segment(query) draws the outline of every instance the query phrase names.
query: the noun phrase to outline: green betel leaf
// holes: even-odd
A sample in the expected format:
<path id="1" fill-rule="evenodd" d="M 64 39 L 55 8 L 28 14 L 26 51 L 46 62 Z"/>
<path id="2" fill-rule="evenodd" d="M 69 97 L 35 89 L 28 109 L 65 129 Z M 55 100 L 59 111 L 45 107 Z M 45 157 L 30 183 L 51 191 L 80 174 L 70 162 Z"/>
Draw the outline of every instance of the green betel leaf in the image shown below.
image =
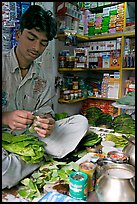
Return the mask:
<path id="1" fill-rule="evenodd" d="M 20 195 L 21 196 L 24 198 L 27 198 L 29 193 L 24 189 L 25 190 L 20 189 L 19 191 L 18 189 L 18 192 Z"/>
<path id="2" fill-rule="evenodd" d="M 30 141 L 34 141 L 32 140 L 37 141 L 37 138 L 31 135 L 23 134 L 19 134 L 21 135 L 14 136 L 12 139 L 12 143 L 16 143 L 17 142 L 29 140 Z"/>
<path id="3" fill-rule="evenodd" d="M 43 159 L 45 150 L 44 151 L 44 147 L 45 143 L 34 136 L 29 135 L 25 134 L 20 135 L 16 136 L 12 135 L 13 134 L 6 133 L 4 132 L 2 136 L 2 147 L 6 150 L 10 152 L 18 154 L 21 158 L 23 160 L 26 162 L 31 164 L 40 162 Z"/>
<path id="4" fill-rule="evenodd" d="M 6 132 L 2 132 L 2 141 L 4 141 L 10 143 L 12 142 L 12 138 L 15 136 L 10 133 Z"/>
<path id="5" fill-rule="evenodd" d="M 9 144 L 7 145 L 3 145 L 4 149 L 5 149 L 10 152 L 16 153 L 20 155 L 29 156 L 35 156 L 35 152 L 33 150 L 30 146 L 26 147 L 25 148 L 20 146 L 21 145 L 13 144 Z"/>
<path id="6" fill-rule="evenodd" d="M 22 180 L 21 183 L 26 186 L 29 186 L 30 178 L 26 178 Z"/>

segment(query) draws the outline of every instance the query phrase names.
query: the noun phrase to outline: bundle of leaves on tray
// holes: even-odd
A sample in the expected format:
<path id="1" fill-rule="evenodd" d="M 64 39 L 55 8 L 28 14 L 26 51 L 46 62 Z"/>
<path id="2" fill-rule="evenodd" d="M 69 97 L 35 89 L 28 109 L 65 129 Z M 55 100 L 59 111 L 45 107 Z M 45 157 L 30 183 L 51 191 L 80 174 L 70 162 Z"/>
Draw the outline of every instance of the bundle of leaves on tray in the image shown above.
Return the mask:
<path id="1" fill-rule="evenodd" d="M 112 128 L 112 121 L 113 123 L 112 117 L 109 113 L 105 113 L 99 108 L 94 106 L 89 108 L 86 111 L 85 117 L 86 116 L 88 120 L 88 122 L 89 124 L 96 127 L 99 127 Z"/>
<path id="2" fill-rule="evenodd" d="M 122 114 L 117 116 L 113 119 L 113 128 L 115 132 L 125 134 L 130 134 L 135 135 L 135 120 L 129 115 L 125 113 Z"/>
<path id="3" fill-rule="evenodd" d="M 85 146 L 83 147 L 93 146 L 101 142 L 102 138 L 97 134 L 91 131 L 89 131 L 82 139 L 79 144 L 79 146 Z"/>
<path id="4" fill-rule="evenodd" d="M 108 141 L 106 140 L 111 141 L 115 143 L 115 147 L 118 148 L 124 148 L 128 143 L 129 142 L 120 135 L 115 135 L 115 133 L 110 133 L 106 135 L 105 140 Z M 128 134 L 127 137 L 129 137 Z"/>
<path id="5" fill-rule="evenodd" d="M 85 116 L 87 117 L 88 121 L 89 124 L 93 126 L 96 126 L 96 122 L 102 114 L 103 113 L 101 109 L 97 107 L 94 106 L 89 108 L 86 110 L 86 112 Z"/>
<path id="6" fill-rule="evenodd" d="M 96 125 L 97 127 L 112 128 L 112 124 L 113 120 L 111 115 L 107 113 L 103 113 L 103 115 L 102 113 L 98 119 L 97 118 Z"/>
<path id="7" fill-rule="evenodd" d="M 36 163 L 40 162 L 43 159 L 44 155 L 44 147 L 45 143 L 41 141 L 37 138 L 34 136 L 25 134 L 21 134 L 17 136 L 14 135 L 10 133 L 6 132 L 2 132 L 2 147 L 6 150 L 10 152 L 18 154 L 22 160 L 23 160 L 27 163 L 33 164 Z"/>

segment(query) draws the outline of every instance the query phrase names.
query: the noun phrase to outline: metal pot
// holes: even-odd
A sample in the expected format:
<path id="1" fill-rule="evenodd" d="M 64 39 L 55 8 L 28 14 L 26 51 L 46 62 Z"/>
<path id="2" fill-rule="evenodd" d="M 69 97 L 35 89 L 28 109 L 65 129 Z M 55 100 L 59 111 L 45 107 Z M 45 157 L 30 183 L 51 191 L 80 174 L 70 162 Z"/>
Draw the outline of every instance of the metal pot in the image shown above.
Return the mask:
<path id="1" fill-rule="evenodd" d="M 124 147 L 123 152 L 127 154 L 129 157 L 129 164 L 133 165 L 134 167 L 135 165 L 135 137 L 131 137 L 130 140 L 134 143 L 129 142 L 127 146 Z"/>
<path id="2" fill-rule="evenodd" d="M 99 202 L 135 202 L 135 190 L 132 184 L 133 179 L 135 176 L 135 167 L 129 164 L 111 164 L 107 166 L 107 170 L 102 174 L 96 182 L 95 189 L 96 194 L 98 198 Z"/>
<path id="3" fill-rule="evenodd" d="M 95 170 L 95 174 L 96 180 L 104 173 L 110 164 L 116 164 L 109 158 L 101 158 L 97 160 L 97 165 Z"/>

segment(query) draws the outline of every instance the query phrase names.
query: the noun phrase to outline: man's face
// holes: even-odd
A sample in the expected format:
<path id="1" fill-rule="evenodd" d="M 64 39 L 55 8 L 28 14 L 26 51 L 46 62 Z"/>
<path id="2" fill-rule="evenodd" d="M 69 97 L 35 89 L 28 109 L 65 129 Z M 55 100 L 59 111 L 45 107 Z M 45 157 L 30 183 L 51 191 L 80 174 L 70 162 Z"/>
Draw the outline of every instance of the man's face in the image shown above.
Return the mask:
<path id="1" fill-rule="evenodd" d="M 46 35 L 45 37 L 45 33 L 36 31 L 35 29 L 27 30 L 29 29 L 24 29 L 22 33 L 20 32 L 22 31 L 18 31 L 16 39 L 17 39 L 18 43 L 17 49 L 17 53 L 25 59 L 31 61 L 35 60 L 37 58 L 43 53 L 45 49 L 48 45 L 48 41 Z"/>

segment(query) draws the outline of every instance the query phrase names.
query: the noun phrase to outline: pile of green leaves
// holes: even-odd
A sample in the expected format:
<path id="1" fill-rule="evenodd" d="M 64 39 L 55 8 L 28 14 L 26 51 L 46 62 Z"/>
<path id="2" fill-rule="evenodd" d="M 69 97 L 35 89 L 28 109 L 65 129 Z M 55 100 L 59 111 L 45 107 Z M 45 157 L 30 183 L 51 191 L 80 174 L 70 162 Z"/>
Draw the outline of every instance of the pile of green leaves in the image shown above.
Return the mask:
<path id="1" fill-rule="evenodd" d="M 104 114 L 101 114 L 99 118 L 98 118 L 96 122 L 96 126 L 99 127 L 105 126 L 107 128 L 112 128 L 112 124 L 113 120 L 111 115 L 107 113 L 102 113 Z"/>
<path id="2" fill-rule="evenodd" d="M 27 198 L 31 200 L 38 197 L 42 195 L 43 191 L 43 187 L 47 184 L 54 184 L 57 182 L 62 181 L 67 184 L 69 184 L 69 176 L 72 171 L 77 171 L 79 170 L 79 166 L 77 163 L 73 162 L 68 163 L 52 160 L 53 161 L 48 161 L 46 162 L 28 178 L 23 179 L 21 182 L 22 186 L 21 185 L 18 191 L 18 192 L 22 197 Z"/>
<path id="3" fill-rule="evenodd" d="M 103 111 L 99 108 L 94 106 L 89 108 L 86 111 L 85 116 L 87 117 L 88 121 L 89 124 L 96 127 L 101 127 L 105 126 L 107 128 L 112 128 L 112 116 L 108 113 L 103 113 Z"/>
<path id="4" fill-rule="evenodd" d="M 124 148 L 128 143 L 128 141 L 121 136 L 119 135 L 116 136 L 115 134 L 111 133 L 110 133 L 106 135 L 105 140 L 108 141 L 106 140 L 111 141 L 115 143 L 115 147 L 118 148 Z M 128 138 L 128 135 L 127 136 Z"/>
<path id="5" fill-rule="evenodd" d="M 36 137 L 31 135 L 23 134 L 16 136 L 10 133 L 6 132 L 2 132 L 2 147 L 6 150 L 10 152 L 18 154 L 22 160 L 23 160 L 27 163 L 33 164 L 42 161 L 44 154 L 44 147 L 45 143 L 41 141 L 37 138 Z"/>
<path id="6" fill-rule="evenodd" d="M 88 131 L 88 132 L 82 139 L 79 144 L 79 146 L 85 146 L 83 147 L 93 146 L 101 142 L 102 139 L 99 135 L 92 131 Z"/>
<path id="7" fill-rule="evenodd" d="M 102 110 L 99 108 L 94 106 L 89 108 L 86 110 L 86 112 L 85 116 L 87 117 L 88 121 L 89 124 L 93 126 L 96 126 L 96 122 L 102 114 Z"/>
<path id="8" fill-rule="evenodd" d="M 135 135 L 135 120 L 129 115 L 125 113 L 122 114 L 117 116 L 113 119 L 113 128 L 115 132 L 125 134 L 130 134 Z"/>

